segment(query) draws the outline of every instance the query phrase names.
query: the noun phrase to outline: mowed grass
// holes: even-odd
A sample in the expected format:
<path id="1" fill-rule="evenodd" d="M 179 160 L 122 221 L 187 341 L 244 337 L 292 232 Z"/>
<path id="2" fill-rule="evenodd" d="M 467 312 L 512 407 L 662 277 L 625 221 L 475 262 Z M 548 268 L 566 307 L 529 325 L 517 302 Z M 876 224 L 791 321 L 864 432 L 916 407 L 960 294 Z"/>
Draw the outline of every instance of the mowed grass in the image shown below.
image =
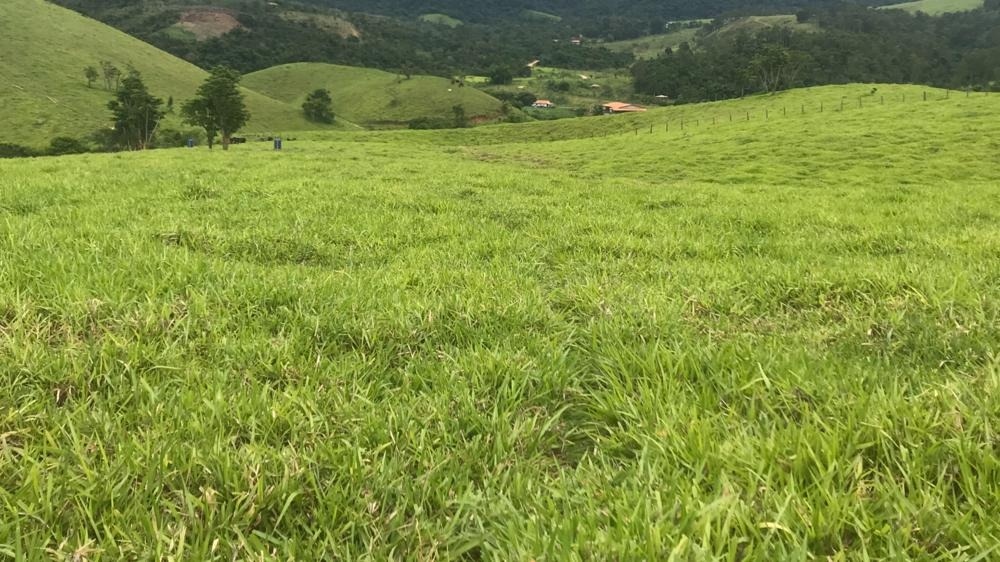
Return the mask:
<path id="1" fill-rule="evenodd" d="M 245 81 L 246 86 L 293 105 L 301 105 L 307 95 L 315 89 L 324 88 L 330 91 L 335 114 L 349 121 L 368 126 L 398 126 L 414 119 L 430 117 L 451 118 L 453 106 L 462 105 L 468 117 L 494 118 L 500 114 L 501 103 L 496 99 L 472 87 L 461 87 L 444 78 L 428 76 L 412 76 L 409 80 L 395 74 L 373 69 L 317 63 L 298 63 L 277 66 L 247 75 Z"/>
<path id="2" fill-rule="evenodd" d="M 482 137 L 507 134 L 507 127 L 487 127 L 462 134 L 367 133 L 288 143 L 280 154 L 260 142 L 221 151 L 181 150 L 0 162 L 0 553 L 28 558 L 227 560 L 313 559 L 662 560 L 989 560 L 998 553 L 1000 374 L 1000 144 L 1000 96 L 943 100 L 652 134 L 583 138 L 595 119 L 578 120 L 579 138 L 490 143 Z M 786 100 L 833 95 L 834 89 L 789 93 Z M 728 107 L 710 104 L 677 109 L 706 115 Z"/>
<path id="3" fill-rule="evenodd" d="M 983 0 L 919 0 L 917 1 L 891 5 L 882 7 L 885 9 L 902 9 L 911 12 L 922 12 L 932 15 L 937 15 L 956 12 L 969 11 L 982 7 L 984 3 Z"/>
<path id="4" fill-rule="evenodd" d="M 207 75 L 203 70 L 112 28 L 68 10 L 40 0 L 7 0 L 0 3 L 0 36 L 6 45 L 0 52 L 0 101 L 0 127 L 4 132 L 2 142 L 44 147 L 55 136 L 86 137 L 98 129 L 110 126 L 110 115 L 106 105 L 113 95 L 103 88 L 103 78 L 89 89 L 82 70 L 88 66 L 100 67 L 100 61 L 109 60 L 125 73 L 129 64 L 140 71 L 151 92 L 165 100 L 172 96 L 177 107 L 191 96 Z M 325 127 L 311 124 L 303 118 L 300 108 L 245 90 L 246 98 L 252 117 L 247 129 L 253 131 L 296 130 Z M 169 127 L 182 127 L 179 117 L 172 115 L 166 122 Z"/>

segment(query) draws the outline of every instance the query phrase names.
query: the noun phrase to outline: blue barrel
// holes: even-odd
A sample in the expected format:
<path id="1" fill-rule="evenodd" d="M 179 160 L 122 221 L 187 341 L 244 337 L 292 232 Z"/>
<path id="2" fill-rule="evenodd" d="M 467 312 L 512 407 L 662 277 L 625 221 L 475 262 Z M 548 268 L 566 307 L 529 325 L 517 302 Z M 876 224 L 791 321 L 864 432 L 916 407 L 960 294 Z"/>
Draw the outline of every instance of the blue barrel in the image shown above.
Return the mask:
<path id="1" fill-rule="evenodd" d="M 186 146 L 189 148 L 193 148 L 194 146 L 194 139 L 192 138 L 188 138 L 187 141 Z"/>
<path id="2" fill-rule="evenodd" d="M 282 139 L 277 137 L 274 140 L 274 150 L 278 151 L 282 150 Z"/>

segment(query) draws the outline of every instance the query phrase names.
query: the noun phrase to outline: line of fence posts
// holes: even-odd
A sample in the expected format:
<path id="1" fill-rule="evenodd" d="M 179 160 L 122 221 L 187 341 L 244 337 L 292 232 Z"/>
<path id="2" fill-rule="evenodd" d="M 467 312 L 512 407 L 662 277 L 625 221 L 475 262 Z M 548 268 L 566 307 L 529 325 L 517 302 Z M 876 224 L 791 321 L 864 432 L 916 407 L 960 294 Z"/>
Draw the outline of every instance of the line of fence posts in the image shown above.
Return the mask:
<path id="1" fill-rule="evenodd" d="M 863 105 L 864 96 L 859 96 L 858 101 L 858 109 L 864 109 L 864 103 Z M 670 132 L 670 120 L 668 119 L 664 124 L 664 132 Z M 845 99 L 841 97 L 840 104 L 840 110 L 842 113 L 845 109 Z M 769 108 L 764 108 L 764 115 L 765 121 L 769 120 Z M 685 126 L 685 121 L 682 117 L 679 121 L 680 130 L 684 130 Z M 733 111 L 729 110 L 728 115 L 730 124 L 734 121 Z M 819 107 L 819 112 L 823 113 L 825 109 L 825 102 L 821 101 Z M 650 135 L 655 133 L 655 125 L 650 123 L 649 130 Z M 782 116 L 788 116 L 787 106 L 782 106 Z M 712 116 L 712 125 L 718 125 L 718 116 Z M 880 95 L 879 101 L 881 105 L 885 105 L 885 95 Z M 751 111 L 747 110 L 745 115 L 747 121 L 751 121 Z M 924 101 L 928 101 L 928 93 L 924 90 L 922 97 Z M 966 89 L 966 98 L 971 97 L 972 89 Z M 950 90 L 946 90 L 944 99 L 950 99 Z M 803 102 L 800 109 L 802 114 L 806 113 L 805 105 Z M 901 93 L 901 101 L 905 103 L 906 93 Z M 633 134 L 638 135 L 640 128 L 635 126 Z M 695 119 L 695 125 L 700 127 L 700 119 Z M 607 137 L 608 133 L 604 131 L 603 136 Z M 983 93 L 989 96 L 989 90 Z M 600 133 L 593 135 L 596 137 Z"/>

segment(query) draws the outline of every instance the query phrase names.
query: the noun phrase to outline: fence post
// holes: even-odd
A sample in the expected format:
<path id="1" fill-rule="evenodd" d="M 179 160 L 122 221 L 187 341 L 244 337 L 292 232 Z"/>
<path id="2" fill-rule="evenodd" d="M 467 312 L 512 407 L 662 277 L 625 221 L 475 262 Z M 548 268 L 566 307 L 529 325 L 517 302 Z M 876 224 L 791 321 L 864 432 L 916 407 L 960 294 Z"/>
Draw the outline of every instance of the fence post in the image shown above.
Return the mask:
<path id="1" fill-rule="evenodd" d="M 638 136 L 639 128 L 637 127 L 636 126 L 635 131 L 636 136 Z"/>
<path id="2" fill-rule="evenodd" d="M 824 102 L 821 101 L 820 113 L 823 113 L 824 111 Z"/>
<path id="3" fill-rule="evenodd" d="M 769 113 L 768 109 L 765 109 L 765 120 L 768 120 L 769 118 Z"/>
<path id="4" fill-rule="evenodd" d="M 733 116 L 731 110 L 729 113 L 729 121 L 732 122 L 733 120 Z"/>
<path id="5" fill-rule="evenodd" d="M 787 107 L 783 107 L 783 116 L 787 116 Z"/>
<path id="6" fill-rule="evenodd" d="M 750 121 L 750 113 L 748 110 L 746 114 L 747 120 L 748 121 Z"/>
<path id="7" fill-rule="evenodd" d="M 862 109 L 862 97 L 859 96 L 858 105 L 860 110 L 861 107 Z"/>
<path id="8" fill-rule="evenodd" d="M 843 97 L 840 101 L 840 111 L 843 112 L 844 108 L 844 102 Z"/>
<path id="9" fill-rule="evenodd" d="M 925 90 L 923 93 L 923 101 L 927 101 L 927 93 Z"/>
<path id="10" fill-rule="evenodd" d="M 654 133 L 653 132 L 653 124 L 650 124 L 650 134 Z"/>

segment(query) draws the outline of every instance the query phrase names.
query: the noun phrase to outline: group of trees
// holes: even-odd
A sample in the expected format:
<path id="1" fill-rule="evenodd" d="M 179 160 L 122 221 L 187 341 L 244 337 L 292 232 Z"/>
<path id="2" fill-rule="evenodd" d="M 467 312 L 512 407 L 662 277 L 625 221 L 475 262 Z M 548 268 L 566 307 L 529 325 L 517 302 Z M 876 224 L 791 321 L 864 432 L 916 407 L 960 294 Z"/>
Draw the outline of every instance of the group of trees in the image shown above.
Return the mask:
<path id="1" fill-rule="evenodd" d="M 800 18 L 818 26 L 818 32 L 797 32 L 784 28 L 774 28 L 754 33 L 703 37 L 696 50 L 685 43 L 653 60 L 636 63 L 632 68 L 635 91 L 650 95 L 667 95 L 681 103 L 736 97 L 755 92 L 771 92 L 792 87 L 855 82 L 919 83 L 954 88 L 988 89 L 1000 87 L 1000 10 L 996 6 L 1000 0 L 990 0 L 986 7 L 975 11 L 932 17 L 921 14 L 914 15 L 898 10 L 874 10 L 848 5 L 801 14 Z"/>
<path id="2" fill-rule="evenodd" d="M 173 108 L 173 97 L 166 102 L 150 93 L 139 72 L 131 67 L 123 79 L 119 70 L 104 60 L 101 65 L 105 79 L 105 87 L 114 92 L 114 97 L 107 105 L 112 114 L 114 126 L 110 131 L 101 133 L 99 143 L 105 147 L 129 150 L 143 150 L 153 147 L 163 119 Z M 181 115 L 185 123 L 203 129 L 210 149 L 220 136 L 223 150 L 228 150 L 233 134 L 245 125 L 250 117 L 243 95 L 238 86 L 241 79 L 239 72 L 223 66 L 217 66 L 211 70 L 209 76 L 197 91 L 195 97 L 184 103 L 181 109 Z M 61 137 L 53 140 L 49 150 L 40 154 L 61 154 L 87 152 L 87 146 L 75 138 Z M 304 107 L 306 114 L 325 122 L 332 122 L 333 117 L 329 107 L 329 95 L 324 100 L 312 100 L 317 93 L 312 94 Z M 10 156 L 33 156 L 41 153 L 21 147 L 16 151 L 8 145 L 7 150 Z M 90 87 L 99 77 L 96 67 L 86 67 L 84 73 Z"/>
<path id="3" fill-rule="evenodd" d="M 109 61 L 100 61 L 100 72 L 96 66 L 86 66 L 83 71 L 89 87 L 93 87 L 94 83 L 100 78 L 103 78 L 105 89 L 109 91 L 117 91 L 121 83 L 122 73 L 114 64 Z"/>

